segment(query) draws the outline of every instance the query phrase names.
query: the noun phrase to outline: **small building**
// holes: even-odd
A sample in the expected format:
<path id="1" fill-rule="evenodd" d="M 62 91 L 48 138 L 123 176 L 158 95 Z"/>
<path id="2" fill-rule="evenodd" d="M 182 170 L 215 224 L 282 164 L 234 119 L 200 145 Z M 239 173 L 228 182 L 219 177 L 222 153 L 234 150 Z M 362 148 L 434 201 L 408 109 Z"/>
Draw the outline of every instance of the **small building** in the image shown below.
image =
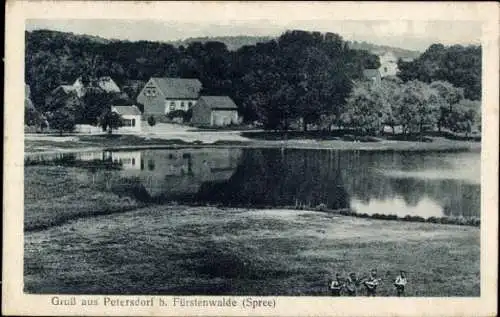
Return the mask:
<path id="1" fill-rule="evenodd" d="M 113 80 L 110 76 L 105 76 L 93 79 L 85 79 L 81 76 L 76 79 L 74 83 L 70 85 L 60 85 L 54 89 L 51 93 L 51 98 L 58 98 L 63 96 L 67 96 L 71 94 L 75 94 L 79 98 L 84 97 L 86 92 L 90 88 L 101 90 L 108 93 L 120 93 L 121 91 L 117 84 Z"/>
<path id="2" fill-rule="evenodd" d="M 237 124 L 239 120 L 237 106 L 231 98 L 227 96 L 201 96 L 197 104 L 193 107 L 192 114 L 191 123 L 197 126 L 227 126 L 233 124 Z"/>
<path id="3" fill-rule="evenodd" d="M 384 77 L 391 76 L 396 76 L 398 71 L 397 59 L 395 55 L 390 51 L 388 51 L 383 54 L 379 56 L 380 63 L 381 65 L 378 69 L 380 73 L 382 78 Z"/>
<path id="4" fill-rule="evenodd" d="M 123 121 L 123 126 L 119 128 L 119 132 L 126 132 L 141 133 L 141 113 L 139 109 L 135 106 L 112 106 L 111 111 L 118 113 L 122 117 Z"/>
<path id="5" fill-rule="evenodd" d="M 163 116 L 173 111 L 178 110 L 188 111 L 190 109 L 197 103 L 202 86 L 201 82 L 197 79 L 175 78 L 164 78 L 152 77 L 146 84 L 137 97 L 137 102 L 145 106 L 143 116 L 146 118 L 150 116 Z"/>
<path id="6" fill-rule="evenodd" d="M 363 72 L 364 79 L 368 81 L 371 81 L 373 84 L 378 85 L 381 83 L 381 75 L 378 69 L 364 69 Z"/>

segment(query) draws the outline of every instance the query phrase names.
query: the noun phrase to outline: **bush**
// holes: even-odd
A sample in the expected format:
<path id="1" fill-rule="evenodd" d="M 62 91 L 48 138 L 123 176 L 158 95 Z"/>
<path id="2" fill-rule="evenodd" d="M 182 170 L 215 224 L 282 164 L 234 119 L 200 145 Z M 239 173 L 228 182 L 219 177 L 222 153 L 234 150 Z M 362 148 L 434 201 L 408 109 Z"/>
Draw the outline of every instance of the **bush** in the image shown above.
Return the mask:
<path id="1" fill-rule="evenodd" d="M 155 120 L 154 116 L 149 116 L 147 120 L 148 124 L 152 127 L 156 125 L 156 118 Z"/>
<path id="2" fill-rule="evenodd" d="M 171 119 L 169 120 L 173 120 L 176 118 L 182 119 L 183 122 L 188 122 L 190 121 L 192 116 L 193 116 L 193 112 L 190 108 L 188 111 L 180 110 L 175 110 L 171 112 L 167 113 L 167 118 Z"/>

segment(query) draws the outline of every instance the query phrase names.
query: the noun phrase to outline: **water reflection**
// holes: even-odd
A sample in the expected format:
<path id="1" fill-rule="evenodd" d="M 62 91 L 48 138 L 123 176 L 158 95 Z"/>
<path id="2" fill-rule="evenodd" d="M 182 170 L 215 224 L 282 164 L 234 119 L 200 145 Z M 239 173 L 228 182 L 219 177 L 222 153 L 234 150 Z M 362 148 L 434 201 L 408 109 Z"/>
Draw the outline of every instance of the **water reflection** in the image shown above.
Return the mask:
<path id="1" fill-rule="evenodd" d="M 107 189 L 124 179 L 134 179 L 153 197 L 159 202 L 177 201 L 185 203 L 211 203 L 229 206 L 254 206 L 258 207 L 295 206 L 303 205 L 313 207 L 324 205 L 331 209 L 352 208 L 361 213 L 374 214 L 393 214 L 403 217 L 407 215 L 426 217 L 458 216 L 480 217 L 480 153 L 453 153 L 342 151 L 322 150 L 226 149 L 177 149 L 86 153 L 76 154 L 76 159 L 82 161 L 109 160 L 121 165 L 121 170 L 114 172 L 99 170 L 88 171 L 95 183 L 106 183 Z M 49 160 L 53 158 L 30 157 L 30 160 Z M 55 156 L 60 159 L 61 153 Z"/>

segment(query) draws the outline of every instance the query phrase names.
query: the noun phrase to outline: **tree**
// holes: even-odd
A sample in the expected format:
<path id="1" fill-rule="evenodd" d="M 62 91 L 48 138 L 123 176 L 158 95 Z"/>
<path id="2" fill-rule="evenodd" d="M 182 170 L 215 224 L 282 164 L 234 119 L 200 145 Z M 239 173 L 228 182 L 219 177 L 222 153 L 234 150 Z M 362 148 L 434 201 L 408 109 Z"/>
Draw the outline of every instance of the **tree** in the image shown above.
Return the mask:
<path id="1" fill-rule="evenodd" d="M 101 116 L 99 122 L 103 130 L 104 131 L 108 131 L 109 134 L 112 134 L 113 129 L 117 129 L 123 125 L 123 121 L 121 116 L 117 113 L 113 111 L 109 110 L 108 110 Z"/>
<path id="2" fill-rule="evenodd" d="M 147 120 L 148 124 L 152 127 L 156 125 L 156 118 L 155 120 L 154 116 L 149 116 Z"/>
<path id="3" fill-rule="evenodd" d="M 481 122 L 478 122 L 478 112 L 480 112 L 480 103 L 477 101 L 473 101 L 464 99 L 454 106 L 452 111 L 450 112 L 449 117 L 448 123 L 450 128 L 453 132 L 465 133 L 467 137 L 472 130 L 474 125 L 478 126 Z"/>
<path id="4" fill-rule="evenodd" d="M 439 117 L 437 123 L 438 131 L 441 132 L 442 127 L 450 128 L 448 121 L 449 117 L 453 110 L 453 106 L 457 103 L 464 98 L 464 93 L 462 88 L 458 88 L 447 82 L 443 81 L 435 81 L 430 84 L 430 88 L 436 90 L 439 98 L 438 100 L 439 104 Z"/>
<path id="5" fill-rule="evenodd" d="M 59 131 L 60 135 L 64 132 L 70 132 L 74 130 L 75 124 L 75 117 L 72 111 L 64 108 L 61 108 L 50 114 L 48 118 L 49 123 L 51 127 Z"/>
<path id="6" fill-rule="evenodd" d="M 438 119 L 439 99 L 437 91 L 429 87 L 429 85 L 419 81 L 409 81 L 402 86 L 400 100 L 399 120 L 402 124 L 404 133 L 411 132 L 419 132 L 421 136 L 425 129 L 429 129 L 435 125 Z"/>
<path id="7" fill-rule="evenodd" d="M 360 129 L 365 133 L 373 134 L 377 134 L 380 132 L 387 117 L 386 109 L 379 90 L 372 85 L 366 84 L 359 84 L 354 87 L 347 101 L 346 110 L 341 116 L 342 124 L 348 127 Z"/>
<path id="8" fill-rule="evenodd" d="M 24 124 L 28 126 L 37 126 L 40 124 L 41 120 L 41 115 L 35 108 L 31 107 L 29 108 L 25 108 Z"/>
<path id="9" fill-rule="evenodd" d="M 474 100 L 481 100 L 481 91 L 482 53 L 481 46 L 472 45 L 468 46 L 455 45 L 447 47 L 441 44 L 433 44 L 418 58 L 410 62 L 405 62 L 401 60 L 398 63 L 399 75 L 404 81 L 419 80 L 428 83 L 435 81 L 446 81 L 457 87 L 464 88 L 464 98 Z"/>
<path id="10" fill-rule="evenodd" d="M 112 93 L 108 93 L 103 90 L 99 88 L 91 88 L 93 89 L 88 89 L 83 97 L 84 110 L 82 111 L 81 122 L 79 122 L 83 124 L 98 125 L 100 116 L 105 112 L 108 112 L 108 108 L 112 105 L 118 105 L 115 101 L 119 100 L 122 96 Z"/>
<path id="11" fill-rule="evenodd" d="M 400 79 L 396 77 L 390 77 L 382 79 L 381 84 L 377 88 L 380 94 L 380 100 L 382 103 L 382 110 L 384 114 L 385 121 L 383 122 L 387 125 L 391 127 L 393 135 L 395 134 L 395 127 L 399 125 L 400 123 L 401 99 L 400 101 L 401 93 L 401 87 L 402 83 Z"/>

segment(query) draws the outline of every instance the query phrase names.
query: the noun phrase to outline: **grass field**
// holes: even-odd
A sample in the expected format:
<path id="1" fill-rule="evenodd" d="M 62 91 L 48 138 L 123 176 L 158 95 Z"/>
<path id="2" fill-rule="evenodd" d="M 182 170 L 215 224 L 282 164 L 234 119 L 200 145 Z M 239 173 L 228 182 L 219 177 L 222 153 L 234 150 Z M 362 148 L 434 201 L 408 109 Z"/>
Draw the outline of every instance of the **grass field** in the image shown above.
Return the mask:
<path id="1" fill-rule="evenodd" d="M 152 205 L 143 207 L 130 193 L 92 186 L 92 179 L 79 168 L 29 166 L 25 172 L 25 246 L 24 279 L 25 291 L 30 293 L 177 294 L 327 295 L 326 282 L 337 272 L 344 274 L 354 271 L 361 275 L 376 267 L 384 281 L 379 290 L 381 296 L 394 296 L 392 281 L 401 268 L 408 272 L 407 296 L 480 296 L 480 229 L 475 227 L 365 219 L 312 211 L 227 209 L 210 207 L 164 206 Z"/>

